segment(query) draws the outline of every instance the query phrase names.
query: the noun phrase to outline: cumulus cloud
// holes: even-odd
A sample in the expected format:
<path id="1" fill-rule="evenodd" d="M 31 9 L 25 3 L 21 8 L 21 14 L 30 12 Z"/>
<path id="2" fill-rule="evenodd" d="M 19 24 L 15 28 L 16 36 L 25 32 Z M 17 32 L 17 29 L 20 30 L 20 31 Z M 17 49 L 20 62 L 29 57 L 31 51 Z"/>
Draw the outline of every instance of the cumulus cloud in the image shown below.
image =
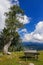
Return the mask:
<path id="1" fill-rule="evenodd" d="M 8 12 L 8 8 L 10 7 L 10 2 L 7 0 L 0 0 L 0 29 L 3 29 L 4 27 L 5 21 L 4 23 L 5 18 L 4 14 L 7 10 Z"/>
<path id="2" fill-rule="evenodd" d="M 19 1 L 17 0 L 10 0 L 12 5 L 18 5 L 19 7 Z"/>
<path id="3" fill-rule="evenodd" d="M 19 33 L 22 32 L 27 33 L 27 29 L 25 28 L 21 30 L 20 29 Z"/>
<path id="4" fill-rule="evenodd" d="M 17 15 L 17 20 L 21 21 L 19 22 L 25 24 L 29 23 L 31 18 L 26 15 L 17 14 L 16 17 Z"/>
<path id="5" fill-rule="evenodd" d="M 18 0 L 0 0 L 0 30 L 3 29 L 5 25 L 5 16 L 4 15 L 5 12 L 10 11 L 8 10 L 13 3 L 12 2 L 14 1 L 14 5 L 19 5 L 19 1 Z M 12 3 L 12 4 L 11 4 Z"/>
<path id="6" fill-rule="evenodd" d="M 24 34 L 23 41 L 26 42 L 36 42 L 43 43 L 43 21 L 40 21 L 36 26 L 35 30 L 29 34 L 29 33 Z"/>
<path id="7" fill-rule="evenodd" d="M 8 12 L 8 9 L 12 4 L 17 5 L 19 5 L 19 1 L 17 0 L 0 0 L 0 30 L 4 28 L 5 24 L 5 18 L 4 14 L 7 10 Z M 26 24 L 30 22 L 30 18 L 25 15 L 23 16 L 20 14 L 19 14 L 17 19 L 21 22 L 21 23 Z M 14 2 L 14 3 L 13 4 L 13 2 Z"/>
<path id="8" fill-rule="evenodd" d="M 43 33 L 43 21 L 40 21 L 36 26 L 35 32 Z"/>

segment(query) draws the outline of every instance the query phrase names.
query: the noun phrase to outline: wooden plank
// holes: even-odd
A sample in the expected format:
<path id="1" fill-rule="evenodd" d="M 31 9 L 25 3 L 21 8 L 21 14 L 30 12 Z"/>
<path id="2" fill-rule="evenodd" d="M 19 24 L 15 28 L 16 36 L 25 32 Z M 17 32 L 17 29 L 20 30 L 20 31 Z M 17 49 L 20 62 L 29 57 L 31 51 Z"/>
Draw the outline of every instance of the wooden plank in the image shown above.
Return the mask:
<path id="1" fill-rule="evenodd" d="M 25 56 L 28 57 L 35 57 L 33 58 L 38 59 L 38 56 L 39 54 L 37 50 L 27 50 L 29 51 L 24 51 Z"/>

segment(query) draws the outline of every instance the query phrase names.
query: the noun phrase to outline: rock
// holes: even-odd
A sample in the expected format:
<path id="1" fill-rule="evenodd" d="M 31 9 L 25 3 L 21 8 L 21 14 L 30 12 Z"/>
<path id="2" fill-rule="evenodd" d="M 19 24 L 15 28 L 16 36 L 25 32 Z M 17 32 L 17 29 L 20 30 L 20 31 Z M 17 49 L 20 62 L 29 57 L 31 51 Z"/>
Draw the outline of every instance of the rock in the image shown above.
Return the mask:
<path id="1" fill-rule="evenodd" d="M 9 52 L 6 53 L 9 55 L 11 55 L 11 53 Z"/>
<path id="2" fill-rule="evenodd" d="M 34 63 L 29 63 L 29 65 L 34 65 Z"/>

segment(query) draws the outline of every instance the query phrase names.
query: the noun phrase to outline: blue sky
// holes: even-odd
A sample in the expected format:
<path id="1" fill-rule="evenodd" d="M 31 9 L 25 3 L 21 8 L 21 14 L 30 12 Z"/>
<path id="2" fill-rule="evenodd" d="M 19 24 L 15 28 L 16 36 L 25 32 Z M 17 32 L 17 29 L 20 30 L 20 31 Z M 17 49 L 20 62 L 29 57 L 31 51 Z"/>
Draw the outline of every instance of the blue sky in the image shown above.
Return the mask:
<path id="1" fill-rule="evenodd" d="M 7 11 L 9 11 L 9 7 L 12 5 L 17 5 L 21 7 L 24 11 L 24 15 L 22 16 L 21 14 L 17 15 L 19 14 L 15 15 L 18 16 L 17 18 L 20 22 L 24 24 L 24 28 L 19 30 L 20 31 L 18 31 L 24 43 L 25 42 L 33 42 L 37 43 L 35 42 L 39 43 L 43 43 L 43 0 L 4 0 L 0 0 L 0 30 L 4 28 L 5 24 L 5 18 L 4 13 Z M 23 16 L 24 19 L 22 19 Z M 4 3 L 2 2 L 4 1 Z"/>
<path id="2" fill-rule="evenodd" d="M 22 36 L 24 35 L 24 39 L 26 37 L 25 41 L 28 38 L 29 39 L 29 37 L 33 36 L 34 39 L 32 39 L 33 40 L 33 42 L 39 42 L 40 44 L 41 42 L 43 43 L 42 41 L 40 42 L 40 40 L 42 40 L 43 37 L 40 36 L 42 35 L 43 31 L 42 31 L 43 25 L 40 24 L 43 24 L 43 0 L 19 0 L 20 6 L 24 10 L 24 13 L 29 17 L 31 18 L 30 23 L 24 25 L 28 32 L 24 33 Z M 31 40 L 27 40 L 27 41 L 31 41 Z M 39 31 L 37 31 L 37 28 Z M 40 25 L 42 26 L 40 27 Z M 41 33 L 40 31 L 42 31 Z M 39 28 L 38 28 L 39 25 Z M 41 28 L 41 30 L 40 29 Z M 32 33 L 32 32 L 34 32 Z M 26 33 L 28 33 L 26 34 Z M 33 34 L 31 35 L 31 34 Z M 26 35 L 28 35 L 26 36 Z M 35 32 L 36 31 L 36 32 Z M 22 33 L 21 33 L 22 34 Z M 37 36 L 37 37 L 36 37 Z"/>
<path id="3" fill-rule="evenodd" d="M 43 0 L 18 0 L 20 1 L 20 5 L 21 7 L 24 11 L 26 15 L 32 18 L 30 23 L 25 25 L 25 26 L 28 30 L 30 32 L 34 30 L 35 28 L 35 26 L 38 22 L 43 20 Z"/>

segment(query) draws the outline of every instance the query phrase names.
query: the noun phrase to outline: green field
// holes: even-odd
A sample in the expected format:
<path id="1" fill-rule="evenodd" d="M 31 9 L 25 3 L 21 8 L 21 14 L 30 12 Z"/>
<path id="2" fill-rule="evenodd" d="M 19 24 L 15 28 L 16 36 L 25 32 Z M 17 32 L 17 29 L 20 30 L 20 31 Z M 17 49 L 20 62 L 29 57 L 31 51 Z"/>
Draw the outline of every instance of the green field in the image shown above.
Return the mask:
<path id="1" fill-rule="evenodd" d="M 28 58 L 27 61 L 25 57 L 24 56 L 23 58 L 24 54 L 21 50 L 21 52 L 12 52 L 12 54 L 10 55 L 2 55 L 2 53 L 0 53 L 0 65 L 29 65 L 29 63 L 34 63 L 34 65 L 43 65 L 43 51 L 39 51 L 40 54 L 38 60 L 32 59 L 34 58 Z"/>

